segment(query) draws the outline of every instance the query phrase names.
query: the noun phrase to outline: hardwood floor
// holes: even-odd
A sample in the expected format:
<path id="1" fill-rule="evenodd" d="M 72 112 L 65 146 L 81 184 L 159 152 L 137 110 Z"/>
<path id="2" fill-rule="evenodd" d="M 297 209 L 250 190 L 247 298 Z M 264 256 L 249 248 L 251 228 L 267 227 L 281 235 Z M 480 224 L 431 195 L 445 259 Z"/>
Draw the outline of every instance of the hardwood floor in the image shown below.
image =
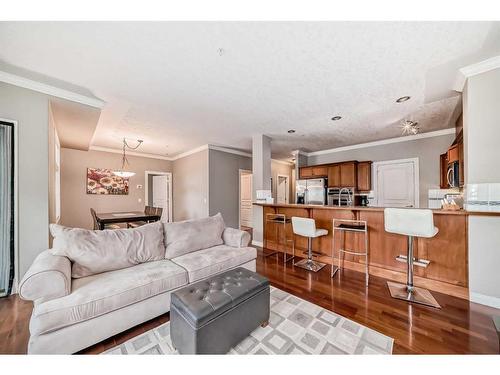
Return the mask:
<path id="1" fill-rule="evenodd" d="M 281 255 L 276 255 L 264 258 L 260 249 L 257 261 L 257 271 L 269 278 L 272 284 L 277 287 L 385 334 L 395 339 L 394 354 L 419 353 L 438 354 L 499 353 L 499 343 L 492 319 L 492 315 L 500 315 L 500 311 L 443 294 L 432 292 L 442 307 L 440 310 L 411 304 L 391 298 L 384 279 L 371 276 L 369 288 L 364 287 L 364 274 L 347 270 L 331 280 L 329 265 L 317 273 L 311 273 L 287 263 L 284 268 Z M 25 353 L 29 336 L 28 325 L 31 312 L 31 303 L 20 300 L 17 296 L 0 299 L 0 354 Z M 137 335 L 164 323 L 169 320 L 168 313 L 106 340 L 81 352 L 96 354 L 120 344 Z"/>

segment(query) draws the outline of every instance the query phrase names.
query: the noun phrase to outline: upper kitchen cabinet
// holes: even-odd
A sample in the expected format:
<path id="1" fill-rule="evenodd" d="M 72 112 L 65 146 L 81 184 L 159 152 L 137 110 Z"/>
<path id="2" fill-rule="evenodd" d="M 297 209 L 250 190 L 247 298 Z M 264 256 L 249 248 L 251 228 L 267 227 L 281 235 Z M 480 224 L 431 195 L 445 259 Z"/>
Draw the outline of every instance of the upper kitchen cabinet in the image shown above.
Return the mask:
<path id="1" fill-rule="evenodd" d="M 363 162 L 358 162 L 357 167 L 357 190 L 360 191 L 370 191 L 371 189 L 371 166 L 372 162 L 370 161 L 367 161 Z"/>
<path id="2" fill-rule="evenodd" d="M 357 187 L 357 162 L 353 161 L 349 162 L 335 164 L 328 166 L 328 187 Z"/>
<path id="3" fill-rule="evenodd" d="M 300 179 L 319 178 L 326 178 L 328 175 L 328 167 L 326 166 L 313 166 L 309 167 L 301 167 L 299 170 L 299 175 Z"/>
<path id="4" fill-rule="evenodd" d="M 328 186 L 331 187 L 339 187 L 341 184 L 341 171 L 340 164 L 335 164 L 328 167 Z"/>
<path id="5" fill-rule="evenodd" d="M 341 178 L 340 176 L 341 187 L 352 187 L 356 188 L 357 186 L 357 162 L 347 162 L 340 164 L 340 172 Z"/>
<path id="6" fill-rule="evenodd" d="M 449 164 L 450 164 L 454 162 L 458 162 L 459 160 L 459 153 L 458 144 L 454 144 L 448 149 L 447 156 L 447 160 Z"/>

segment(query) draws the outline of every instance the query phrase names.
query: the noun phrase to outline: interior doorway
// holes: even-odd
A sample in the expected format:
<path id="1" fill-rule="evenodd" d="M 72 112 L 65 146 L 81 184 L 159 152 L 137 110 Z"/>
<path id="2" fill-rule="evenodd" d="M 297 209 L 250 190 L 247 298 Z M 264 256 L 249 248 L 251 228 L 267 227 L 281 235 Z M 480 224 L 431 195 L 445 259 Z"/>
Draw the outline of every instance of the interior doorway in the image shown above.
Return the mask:
<path id="1" fill-rule="evenodd" d="M 239 169 L 239 227 L 244 230 L 252 227 L 253 210 L 252 203 L 252 171 Z"/>
<path id="2" fill-rule="evenodd" d="M 419 207 L 419 162 L 418 158 L 412 158 L 410 159 L 405 159 L 377 162 L 373 163 L 374 190 L 376 202 L 374 205 L 384 207 Z"/>
<path id="3" fill-rule="evenodd" d="M 168 172 L 146 171 L 145 174 L 145 205 L 150 206 L 163 208 L 161 220 L 163 221 L 172 222 L 172 173 Z"/>
<path id="4" fill-rule="evenodd" d="M 289 202 L 289 176 L 285 175 L 282 175 L 278 174 L 277 176 L 276 195 L 276 199 L 278 204 L 288 204 Z"/>

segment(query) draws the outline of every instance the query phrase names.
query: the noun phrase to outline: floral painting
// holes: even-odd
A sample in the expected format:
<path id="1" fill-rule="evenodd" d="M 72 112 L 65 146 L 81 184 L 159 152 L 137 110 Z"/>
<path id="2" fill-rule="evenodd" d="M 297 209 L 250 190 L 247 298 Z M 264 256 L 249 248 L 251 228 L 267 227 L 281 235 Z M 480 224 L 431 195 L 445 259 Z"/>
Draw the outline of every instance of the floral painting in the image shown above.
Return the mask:
<path id="1" fill-rule="evenodd" d="M 129 190 L 129 183 L 128 178 L 124 178 L 114 175 L 112 171 L 108 169 L 91 168 L 87 168 L 87 194 L 117 195 L 127 195 Z"/>

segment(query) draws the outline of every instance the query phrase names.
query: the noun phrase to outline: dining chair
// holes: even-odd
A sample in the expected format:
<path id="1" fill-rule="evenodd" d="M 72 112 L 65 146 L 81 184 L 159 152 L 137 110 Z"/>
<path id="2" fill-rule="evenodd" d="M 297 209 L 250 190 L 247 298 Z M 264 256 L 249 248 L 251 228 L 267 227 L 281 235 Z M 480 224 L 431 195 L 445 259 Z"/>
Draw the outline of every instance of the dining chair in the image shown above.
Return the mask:
<path id="1" fill-rule="evenodd" d="M 96 211 L 92 208 L 90 208 L 91 215 L 93 220 L 93 229 L 95 230 L 99 230 L 100 228 L 97 218 Z M 122 228 L 118 225 L 116 224 L 106 224 L 104 228 L 105 229 L 118 229 Z"/>
<path id="2" fill-rule="evenodd" d="M 160 217 L 161 217 L 163 209 L 164 208 L 159 207 L 147 206 L 145 206 L 145 211 L 144 211 L 146 215 L 156 215 Z M 140 226 L 144 225 L 152 221 L 136 221 L 138 222 L 133 222 L 127 223 L 127 228 L 136 228 Z"/>

